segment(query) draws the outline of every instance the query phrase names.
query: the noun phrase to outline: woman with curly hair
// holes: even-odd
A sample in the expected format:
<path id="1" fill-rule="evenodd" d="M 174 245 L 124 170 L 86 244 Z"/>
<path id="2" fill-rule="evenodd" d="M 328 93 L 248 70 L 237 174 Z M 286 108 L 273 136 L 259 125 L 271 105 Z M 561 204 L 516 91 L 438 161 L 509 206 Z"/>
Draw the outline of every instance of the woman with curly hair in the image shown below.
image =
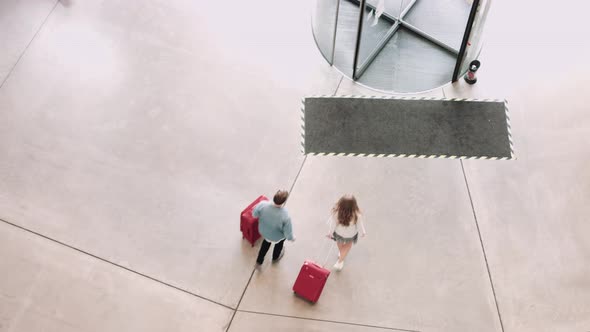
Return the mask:
<path id="1" fill-rule="evenodd" d="M 339 199 L 333 208 L 330 223 L 330 233 L 326 236 L 336 241 L 339 251 L 339 257 L 337 262 L 335 263 L 334 268 L 338 271 L 342 270 L 346 256 L 347 256 L 353 244 L 357 242 L 359 233 L 360 232 L 362 237 L 366 236 L 366 232 L 361 217 L 361 213 L 354 195 L 345 195 Z"/>

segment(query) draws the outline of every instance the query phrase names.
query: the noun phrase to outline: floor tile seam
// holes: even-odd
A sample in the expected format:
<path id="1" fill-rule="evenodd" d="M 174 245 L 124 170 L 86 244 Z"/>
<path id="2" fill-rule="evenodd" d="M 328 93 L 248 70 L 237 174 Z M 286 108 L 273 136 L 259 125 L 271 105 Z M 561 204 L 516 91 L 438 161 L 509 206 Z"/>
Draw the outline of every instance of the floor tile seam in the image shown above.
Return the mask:
<path id="1" fill-rule="evenodd" d="M 54 5 L 40 25 L 39 27 L 31 39 L 27 44 L 14 64 L 11 68 L 6 75 L 6 76 L 0 85 L 0 90 L 8 80 L 11 75 L 16 67 L 20 62 L 24 55 L 27 51 L 34 40 L 35 40 L 39 33 L 45 25 L 47 21 L 56 8 L 60 1 L 61 0 L 56 0 Z"/>
<path id="2" fill-rule="evenodd" d="M 290 196 L 302 171 L 307 159 L 307 156 L 304 156 L 304 158 L 296 176 L 289 190 L 289 196 Z M 288 199 L 285 203 L 285 207 L 287 205 L 288 201 Z"/>
<path id="3" fill-rule="evenodd" d="M 247 290 L 250 283 L 255 272 L 256 268 L 253 268 L 253 269 L 249 278 L 243 291 L 236 307 L 233 311 L 232 315 L 225 330 L 227 332 L 231 327 L 231 325 L 243 298 Z"/>
<path id="4" fill-rule="evenodd" d="M 244 289 L 232 316 L 225 331 L 228 332 L 230 328 L 236 313 L 238 311 L 244 296 L 251 282 L 253 275 L 256 271 L 256 267 L 253 267 L 251 275 L 247 283 L 244 288 Z M 288 191 L 289 195 L 291 195 L 298 179 L 302 171 L 308 156 L 304 156 L 304 158 L 294 179 Z M 335 94 L 339 87 L 342 81 L 343 77 L 342 76 L 334 93 Z M 286 206 L 288 203 L 288 198 L 284 205 Z"/>
<path id="5" fill-rule="evenodd" d="M 248 288 L 251 282 L 253 276 L 256 270 L 256 267 L 253 267 L 251 275 L 247 283 L 244 288 L 244 289 L 232 316 L 225 331 L 228 332 L 231 327 L 231 325 L 236 314 Z M 296 183 L 299 177 L 307 159 L 307 156 L 305 156 L 292 184 L 288 192 L 289 192 L 290 196 Z M 286 206 L 288 202 L 288 198 L 286 202 L 285 201 L 285 206 Z"/>
<path id="6" fill-rule="evenodd" d="M 337 93 L 340 87 L 342 82 L 343 82 L 344 76 L 345 75 L 342 75 L 340 80 L 337 86 L 333 95 L 335 96 Z"/>
<path id="7" fill-rule="evenodd" d="M 234 319 L 236 314 L 239 310 L 240 305 L 251 282 L 253 276 L 256 270 L 256 267 L 254 267 L 250 277 L 244 288 L 244 289 L 232 316 L 225 331 L 228 332 Z M 290 187 L 288 192 L 291 197 L 293 190 L 300 175 L 307 159 L 307 155 L 305 155 L 300 167 Z M 334 91 L 333 95 L 337 95 L 336 94 L 344 78 L 342 75 Z M 288 203 L 288 198 L 284 205 L 286 206 Z"/>
<path id="8" fill-rule="evenodd" d="M 484 243 L 476 213 L 470 189 L 467 178 L 465 168 L 461 159 L 460 163 L 467 190 L 470 203 L 479 240 L 489 280 L 499 321 L 502 332 L 505 332 L 502 316 L 500 311 L 496 293 L 492 275 L 491 272 Z"/>
<path id="9" fill-rule="evenodd" d="M 306 317 L 287 315 L 256 311 L 238 309 L 237 311 L 239 312 L 252 314 L 272 316 L 276 317 L 289 318 L 303 320 L 322 322 L 336 324 L 364 327 L 369 328 L 390 330 L 394 331 L 407 332 L 421 332 L 420 330 L 416 330 L 400 328 L 383 326 L 374 325 L 358 323 L 340 321 L 324 319 Z"/>
<path id="10" fill-rule="evenodd" d="M 54 243 L 103 262 L 131 273 L 142 277 L 191 296 L 212 303 L 230 310 L 234 311 L 237 309 L 230 306 L 208 298 L 185 289 L 140 272 L 116 263 L 89 252 L 73 246 L 61 241 L 35 231 L 25 227 L 6 220 L 1 218 L 0 221 L 8 225 L 12 226 L 21 230 L 45 239 Z"/>

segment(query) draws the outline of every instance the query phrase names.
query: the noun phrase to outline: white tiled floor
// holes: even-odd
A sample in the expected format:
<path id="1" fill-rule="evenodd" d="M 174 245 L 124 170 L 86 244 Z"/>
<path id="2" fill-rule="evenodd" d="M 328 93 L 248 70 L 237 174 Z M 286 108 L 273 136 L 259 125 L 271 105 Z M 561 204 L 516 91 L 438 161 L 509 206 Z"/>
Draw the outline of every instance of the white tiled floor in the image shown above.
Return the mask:
<path id="1" fill-rule="evenodd" d="M 195 331 L 204 326 L 209 331 L 222 331 L 233 314 L 232 310 L 182 292 L 112 265 L 4 223 L 0 227 L 0 270 L 0 331 L 162 331 L 166 330 L 183 331 Z"/>
<path id="2" fill-rule="evenodd" d="M 449 331 L 466 330 L 495 331 L 497 317 L 470 205 L 460 163 L 450 160 L 392 159 L 334 157 L 330 158 L 308 157 L 288 205 L 296 224 L 299 240 L 288 248 L 287 254 L 280 266 L 270 266 L 252 279 L 240 306 L 244 310 L 370 325 L 402 328 L 421 331 L 435 328 Z M 355 193 L 365 216 L 368 235 L 351 251 L 344 270 L 331 276 L 320 301 L 312 307 L 292 295 L 291 286 L 302 262 L 307 258 L 323 262 L 330 243 L 323 237 L 327 232 L 326 220 L 331 206 L 344 193 Z M 334 248 L 327 259 L 329 268 L 336 260 L 337 254 Z"/>
<path id="3" fill-rule="evenodd" d="M 0 1 L 0 41 L 2 41 L 2 51 L 0 54 L 0 84 L 5 80 L 19 58 L 42 24 L 55 6 L 56 1 L 52 0 L 22 0 L 20 1 Z"/>
<path id="4" fill-rule="evenodd" d="M 308 3 L 300 1 L 214 1 L 66 1 L 70 5 L 48 1 L 0 1 L 0 23 L 0 79 L 6 81 L 0 89 L 0 218 L 46 237 L 33 234 L 4 222 L 0 223 L 0 331 L 225 331 L 277 330 L 296 331 L 378 331 L 382 328 L 423 331 L 590 331 L 590 251 L 587 196 L 590 192 L 590 114 L 586 96 L 590 94 L 590 51 L 584 1 L 562 4 L 546 1 L 493 2 L 478 84 L 471 86 L 458 82 L 425 95 L 500 98 L 509 100 L 517 160 L 508 162 L 304 157 L 299 153 L 299 98 L 314 94 L 379 94 L 346 80 L 325 62 L 312 41 Z M 312 306 L 293 296 L 290 288 L 303 259 L 320 257 L 324 219 L 339 194 L 355 192 L 366 215 L 369 234 L 353 251 L 343 272 L 333 274 L 319 303 Z M 286 257 L 278 264 L 253 273 L 255 250 L 240 238 L 238 215 L 251 199 L 294 185 L 289 205 L 299 240 L 288 244 Z M 118 265 L 111 264 L 47 239 L 52 238 Z M 486 267 L 478 226 L 491 275 Z"/>

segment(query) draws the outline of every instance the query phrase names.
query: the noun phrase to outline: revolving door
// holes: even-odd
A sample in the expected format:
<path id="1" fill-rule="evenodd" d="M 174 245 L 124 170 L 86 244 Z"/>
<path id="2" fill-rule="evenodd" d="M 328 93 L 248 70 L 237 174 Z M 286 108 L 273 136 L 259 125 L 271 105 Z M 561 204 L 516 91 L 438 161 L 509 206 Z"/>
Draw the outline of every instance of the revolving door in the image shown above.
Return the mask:
<path id="1" fill-rule="evenodd" d="M 478 57 L 482 43 L 481 37 L 491 0 L 315 0 L 314 11 L 312 18 L 313 34 L 319 49 L 328 62 L 350 78 L 371 88 L 389 92 L 409 93 L 431 90 L 458 79 L 466 72 L 470 62 Z"/>

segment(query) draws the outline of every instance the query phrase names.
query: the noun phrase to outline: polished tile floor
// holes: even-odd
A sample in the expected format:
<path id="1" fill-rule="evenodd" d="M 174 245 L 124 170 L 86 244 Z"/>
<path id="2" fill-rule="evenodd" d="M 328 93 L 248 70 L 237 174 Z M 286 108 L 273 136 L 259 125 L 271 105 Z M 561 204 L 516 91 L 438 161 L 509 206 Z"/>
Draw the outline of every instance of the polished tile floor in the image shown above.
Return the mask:
<path id="1" fill-rule="evenodd" d="M 492 3 L 478 83 L 472 87 L 460 82 L 429 92 L 429 96 L 499 98 L 509 100 L 517 159 L 513 161 L 480 161 L 306 157 L 300 154 L 300 98 L 307 95 L 376 94 L 349 81 L 325 63 L 311 36 L 310 5 L 307 1 L 192 1 L 180 0 L 110 1 L 0 0 L 0 267 L 0 331 L 386 331 L 565 331 L 590 331 L 590 203 L 590 109 L 587 99 L 590 94 L 590 48 L 584 1 L 569 2 L 568 7 L 548 0 Z M 342 272 L 332 274 L 319 302 L 313 306 L 292 295 L 291 286 L 304 259 L 335 261 L 336 252 L 323 237 L 330 206 L 344 193 L 355 193 L 365 215 L 368 234 L 352 251 Z M 293 190 L 287 206 L 293 218 L 297 242 L 287 244 L 285 259 L 256 272 L 253 267 L 257 249 L 242 241 L 238 223 L 239 211 L 260 194 L 270 195 L 280 187 Z"/>

